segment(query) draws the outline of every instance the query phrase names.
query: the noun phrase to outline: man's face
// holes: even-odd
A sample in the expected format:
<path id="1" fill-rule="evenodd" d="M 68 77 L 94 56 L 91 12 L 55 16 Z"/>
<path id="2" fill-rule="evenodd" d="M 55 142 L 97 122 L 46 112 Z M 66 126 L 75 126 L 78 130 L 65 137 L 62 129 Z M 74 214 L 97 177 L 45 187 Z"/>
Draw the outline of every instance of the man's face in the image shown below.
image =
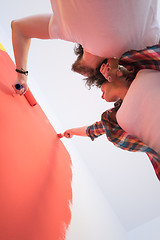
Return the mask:
<path id="1" fill-rule="evenodd" d="M 96 73 L 96 69 L 99 67 L 102 62 L 103 62 L 104 58 L 94 55 L 90 53 L 85 50 L 84 51 L 83 56 L 79 59 L 75 61 L 75 62 L 72 66 L 72 70 L 81 74 L 85 76 L 85 77 L 89 77 L 94 75 Z"/>
<path id="2" fill-rule="evenodd" d="M 78 73 L 86 77 L 93 76 L 95 72 L 95 69 L 94 69 L 86 64 L 83 60 L 83 58 L 79 59 L 77 59 L 72 66 L 72 69 L 73 71 Z"/>

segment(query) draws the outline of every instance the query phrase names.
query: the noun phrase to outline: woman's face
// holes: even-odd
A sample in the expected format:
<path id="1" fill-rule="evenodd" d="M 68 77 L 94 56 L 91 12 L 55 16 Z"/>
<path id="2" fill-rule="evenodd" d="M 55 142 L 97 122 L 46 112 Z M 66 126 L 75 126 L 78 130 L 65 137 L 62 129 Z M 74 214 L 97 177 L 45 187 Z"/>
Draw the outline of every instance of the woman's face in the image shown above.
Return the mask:
<path id="1" fill-rule="evenodd" d="M 119 96 L 119 92 L 120 90 L 117 86 L 116 88 L 115 81 L 111 82 L 106 81 L 102 84 L 101 88 L 102 94 L 102 99 L 106 100 L 108 102 L 113 102 L 117 101 L 120 97 Z"/>

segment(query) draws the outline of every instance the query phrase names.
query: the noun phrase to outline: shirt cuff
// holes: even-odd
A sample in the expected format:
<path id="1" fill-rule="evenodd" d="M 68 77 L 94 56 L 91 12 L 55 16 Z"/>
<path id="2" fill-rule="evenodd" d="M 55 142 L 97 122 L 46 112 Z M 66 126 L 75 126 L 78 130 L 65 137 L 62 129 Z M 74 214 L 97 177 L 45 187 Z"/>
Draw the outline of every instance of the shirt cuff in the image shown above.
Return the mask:
<path id="1" fill-rule="evenodd" d="M 88 126 L 88 128 L 86 130 L 86 134 L 92 141 L 96 138 L 104 134 L 105 132 L 105 130 L 103 126 L 101 121 L 97 122 L 92 125 Z"/>

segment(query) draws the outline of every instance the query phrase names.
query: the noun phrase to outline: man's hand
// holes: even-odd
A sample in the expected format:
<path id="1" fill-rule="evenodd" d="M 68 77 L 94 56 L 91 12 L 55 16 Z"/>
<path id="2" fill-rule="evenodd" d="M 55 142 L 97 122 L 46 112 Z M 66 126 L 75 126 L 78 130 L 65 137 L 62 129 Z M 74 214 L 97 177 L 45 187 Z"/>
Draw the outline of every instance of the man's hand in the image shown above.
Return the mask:
<path id="1" fill-rule="evenodd" d="M 111 68 L 109 64 L 109 63 L 105 64 L 102 64 L 100 70 L 101 74 L 105 77 L 104 78 L 110 82 L 112 81 L 110 74 L 111 70 Z"/>
<path id="2" fill-rule="evenodd" d="M 28 91 L 27 78 L 26 78 L 22 76 L 21 78 L 19 77 L 13 85 L 12 85 L 14 89 L 17 94 L 22 95 L 26 93 Z"/>
<path id="3" fill-rule="evenodd" d="M 23 19 L 14 20 L 11 22 L 12 34 L 12 41 L 15 59 L 16 67 L 18 70 L 25 69 L 27 68 L 27 63 L 28 53 L 30 46 L 31 40 L 32 38 L 45 39 L 50 39 L 49 31 L 48 28 L 51 16 L 51 14 L 46 14 L 42 15 L 38 15 L 22 18 Z M 24 74 L 18 73 L 17 76 L 17 80 L 13 85 L 13 87 L 16 93 L 21 95 L 26 93 L 28 89 L 27 82 L 27 78 Z M 17 85 L 18 89 L 16 87 Z"/>
<path id="4" fill-rule="evenodd" d="M 111 58 L 110 60 L 109 58 L 107 64 L 102 64 L 100 70 L 101 73 L 105 78 L 108 82 L 112 82 L 113 81 L 117 78 L 117 74 L 119 61 L 117 58 Z"/>

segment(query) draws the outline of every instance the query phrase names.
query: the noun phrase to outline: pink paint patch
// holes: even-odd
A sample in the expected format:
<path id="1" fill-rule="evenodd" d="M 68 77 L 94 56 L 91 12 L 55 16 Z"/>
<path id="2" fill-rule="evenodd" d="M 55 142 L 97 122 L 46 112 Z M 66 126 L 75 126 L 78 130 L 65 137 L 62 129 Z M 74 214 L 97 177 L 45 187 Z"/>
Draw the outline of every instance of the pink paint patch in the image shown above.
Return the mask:
<path id="1" fill-rule="evenodd" d="M 56 240 L 65 239 L 65 233 L 70 223 L 71 217 L 70 204 L 72 201 L 72 193 L 71 184 L 72 176 L 70 156 L 43 112 L 38 104 L 32 108 L 24 96 L 15 95 L 12 85 L 16 78 L 15 66 L 6 52 L 0 50 L 0 131 L 1 135 L 0 146 L 0 220 L 0 239 L 7 240 Z"/>

